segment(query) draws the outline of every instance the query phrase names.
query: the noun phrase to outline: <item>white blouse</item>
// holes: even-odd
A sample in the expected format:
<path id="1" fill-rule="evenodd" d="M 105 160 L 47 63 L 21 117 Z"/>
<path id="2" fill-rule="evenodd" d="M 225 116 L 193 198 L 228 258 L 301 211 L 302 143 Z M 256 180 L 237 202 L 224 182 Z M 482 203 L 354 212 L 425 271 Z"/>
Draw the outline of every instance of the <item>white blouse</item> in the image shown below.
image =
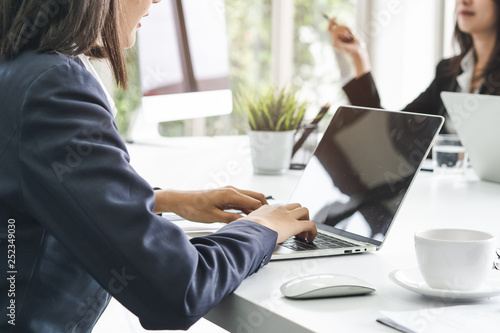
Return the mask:
<path id="1" fill-rule="evenodd" d="M 116 117 L 117 113 L 117 109 L 115 103 L 113 99 L 107 90 L 103 82 L 95 69 L 86 56 L 82 54 L 81 53 L 78 57 L 83 63 L 86 69 L 91 73 L 101 86 L 106 96 L 111 107 L 111 110 L 114 117 Z"/>
<path id="2" fill-rule="evenodd" d="M 457 76 L 457 80 L 459 87 L 459 92 L 469 93 L 470 91 L 471 84 L 474 71 L 475 64 L 473 54 L 473 50 L 471 49 L 467 53 L 462 60 L 460 66 L 461 64 L 462 73 Z M 473 93 L 479 93 L 480 87 L 479 85 Z"/>

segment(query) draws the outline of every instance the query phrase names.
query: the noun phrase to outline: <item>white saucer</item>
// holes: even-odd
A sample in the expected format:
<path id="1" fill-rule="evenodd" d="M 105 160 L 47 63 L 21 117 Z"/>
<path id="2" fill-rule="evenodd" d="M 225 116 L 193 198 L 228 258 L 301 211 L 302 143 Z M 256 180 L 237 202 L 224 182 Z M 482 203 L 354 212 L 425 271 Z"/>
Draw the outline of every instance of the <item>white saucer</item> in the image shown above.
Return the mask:
<path id="1" fill-rule="evenodd" d="M 492 270 L 492 272 L 482 288 L 472 291 L 462 291 L 450 290 L 434 289 L 428 286 L 421 275 L 418 268 L 411 268 L 392 271 L 389 276 L 394 282 L 404 288 L 428 297 L 449 301 L 473 301 L 500 295 L 500 272 Z"/>

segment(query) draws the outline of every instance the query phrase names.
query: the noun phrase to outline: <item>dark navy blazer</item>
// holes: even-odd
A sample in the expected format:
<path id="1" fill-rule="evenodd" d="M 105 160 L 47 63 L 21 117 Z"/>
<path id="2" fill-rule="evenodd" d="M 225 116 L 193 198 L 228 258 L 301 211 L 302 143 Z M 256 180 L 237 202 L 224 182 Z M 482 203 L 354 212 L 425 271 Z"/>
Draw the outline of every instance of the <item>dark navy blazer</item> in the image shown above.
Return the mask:
<path id="1" fill-rule="evenodd" d="M 127 150 L 116 128 L 107 99 L 101 87 L 78 59 L 60 55 L 25 52 L 13 60 L 0 62 L 0 332 L 86 332 L 91 330 L 112 296 L 138 316 L 143 326 L 149 329 L 186 329 L 238 286 L 244 278 L 253 273 L 268 262 L 275 245 L 277 233 L 252 221 L 242 220 L 229 224 L 213 235 L 189 240 L 178 227 L 152 212 L 155 198 L 151 186 L 130 167 Z M 7 268 L 7 253 L 15 244 L 15 265 Z M 15 227 L 15 242 L 7 240 Z M 15 300 L 15 310 L 9 309 L 11 300 Z M 7 297 L 9 290 L 15 292 L 15 297 Z"/>

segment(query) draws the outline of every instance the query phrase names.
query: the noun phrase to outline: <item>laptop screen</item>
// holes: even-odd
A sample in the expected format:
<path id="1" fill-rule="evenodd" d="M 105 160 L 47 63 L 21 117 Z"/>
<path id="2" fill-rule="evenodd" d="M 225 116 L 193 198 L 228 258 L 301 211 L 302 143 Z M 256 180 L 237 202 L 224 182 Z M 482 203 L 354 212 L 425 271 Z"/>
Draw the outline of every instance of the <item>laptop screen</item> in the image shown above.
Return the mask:
<path id="1" fill-rule="evenodd" d="M 378 245 L 382 243 L 410 185 L 423 160 L 427 155 L 434 136 L 438 133 L 443 121 L 442 117 L 402 112 L 398 112 L 352 107 L 339 107 L 305 170 L 289 202 L 298 202 L 309 209 L 311 218 L 319 228 L 360 241 Z"/>

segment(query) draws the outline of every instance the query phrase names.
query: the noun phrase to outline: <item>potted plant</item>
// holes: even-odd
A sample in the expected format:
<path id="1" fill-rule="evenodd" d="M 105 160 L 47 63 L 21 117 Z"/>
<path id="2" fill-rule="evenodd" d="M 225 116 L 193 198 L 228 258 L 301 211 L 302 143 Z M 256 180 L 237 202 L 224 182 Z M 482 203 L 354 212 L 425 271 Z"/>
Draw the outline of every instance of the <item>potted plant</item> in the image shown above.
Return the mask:
<path id="1" fill-rule="evenodd" d="M 306 103 L 298 101 L 296 89 L 286 88 L 278 89 L 274 87 L 270 87 L 266 91 L 251 94 L 246 89 L 240 89 L 240 93 L 237 96 L 237 108 L 246 116 L 249 127 L 248 133 L 250 142 L 254 172 L 258 174 L 283 174 L 288 170 L 294 142 L 294 136 L 303 119 L 306 109 Z"/>

